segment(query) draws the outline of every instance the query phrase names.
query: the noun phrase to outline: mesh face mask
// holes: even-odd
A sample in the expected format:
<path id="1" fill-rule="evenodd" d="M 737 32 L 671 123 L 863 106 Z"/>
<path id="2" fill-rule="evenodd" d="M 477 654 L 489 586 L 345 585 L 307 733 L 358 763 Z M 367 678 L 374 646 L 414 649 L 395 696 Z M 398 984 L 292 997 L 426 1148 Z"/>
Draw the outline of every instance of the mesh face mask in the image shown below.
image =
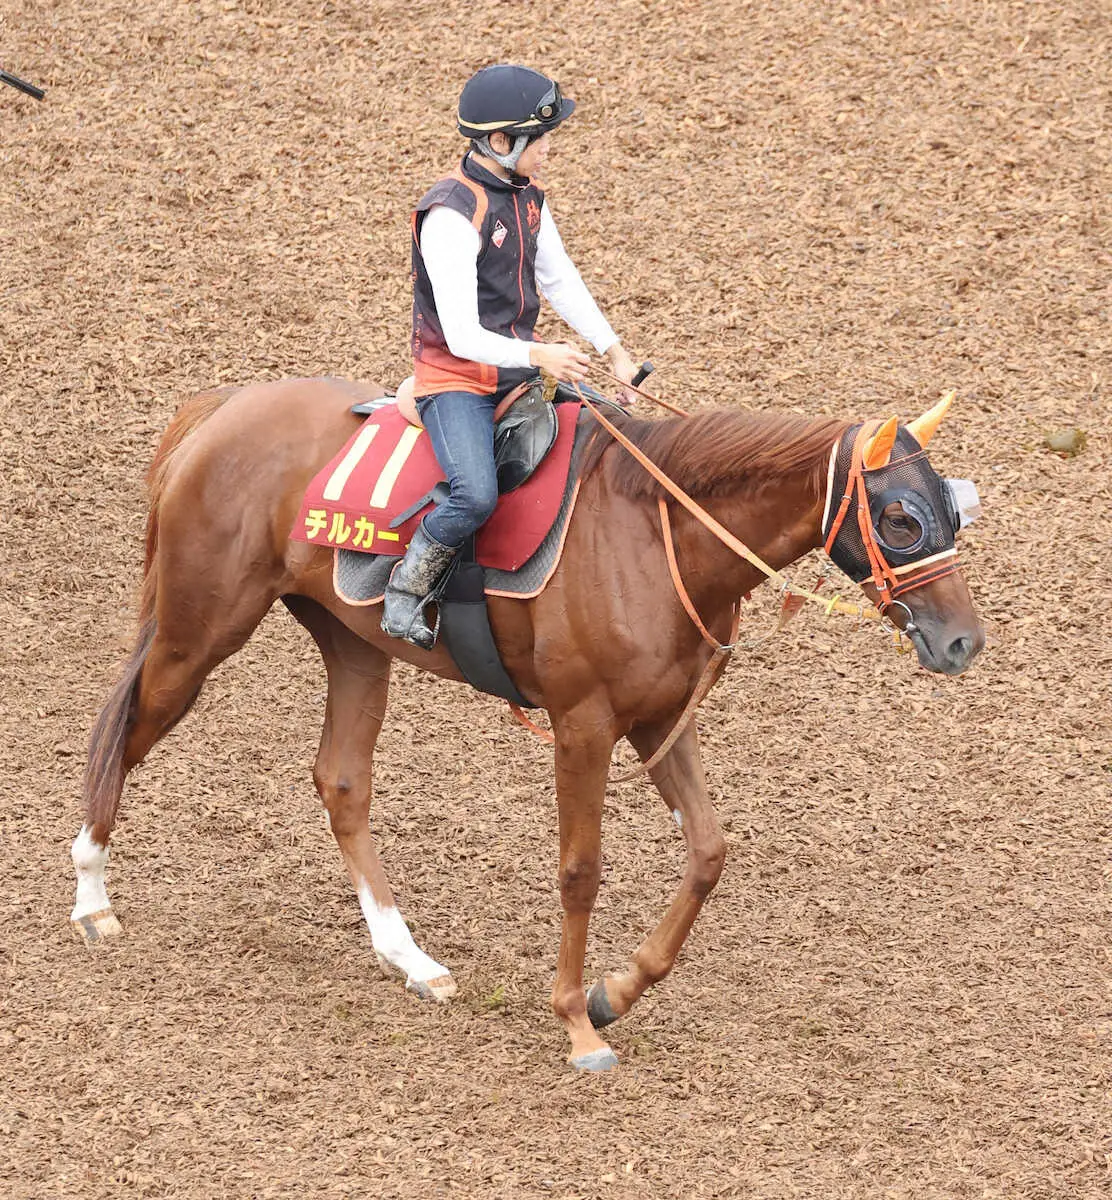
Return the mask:
<path id="1" fill-rule="evenodd" d="M 864 469 L 862 459 L 864 448 L 875 429 L 857 425 L 844 435 L 833 452 L 823 524 L 824 548 L 835 564 L 857 583 L 871 581 L 879 590 L 882 609 L 901 593 L 940 578 L 956 569 L 955 534 L 979 514 L 980 508 L 975 486 L 968 480 L 945 480 L 934 471 L 915 437 L 906 428 L 899 428 L 889 461 L 878 468 Z M 885 543 L 880 531 L 882 513 L 892 503 L 898 503 L 908 522 L 909 534 L 904 546 Z"/>

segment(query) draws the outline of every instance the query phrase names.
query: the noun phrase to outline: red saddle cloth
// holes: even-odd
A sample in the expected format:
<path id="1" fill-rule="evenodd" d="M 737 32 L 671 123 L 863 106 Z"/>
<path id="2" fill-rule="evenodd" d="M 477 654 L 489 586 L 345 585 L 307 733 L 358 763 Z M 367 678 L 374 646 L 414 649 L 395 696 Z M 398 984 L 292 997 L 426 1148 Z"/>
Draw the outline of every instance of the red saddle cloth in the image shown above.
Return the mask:
<path id="1" fill-rule="evenodd" d="M 393 404 L 370 415 L 345 446 L 309 484 L 290 537 L 313 544 L 377 554 L 402 555 L 420 519 L 432 508 L 429 504 L 393 530 L 389 524 L 445 478 L 424 430 L 410 424 Z M 573 449 L 579 404 L 565 403 L 556 406 L 559 428 L 556 441 L 533 475 L 517 489 L 500 497 L 497 509 L 476 535 L 476 557 L 481 565 L 507 571 L 516 570 L 534 554 L 555 521 L 560 507 Z"/>

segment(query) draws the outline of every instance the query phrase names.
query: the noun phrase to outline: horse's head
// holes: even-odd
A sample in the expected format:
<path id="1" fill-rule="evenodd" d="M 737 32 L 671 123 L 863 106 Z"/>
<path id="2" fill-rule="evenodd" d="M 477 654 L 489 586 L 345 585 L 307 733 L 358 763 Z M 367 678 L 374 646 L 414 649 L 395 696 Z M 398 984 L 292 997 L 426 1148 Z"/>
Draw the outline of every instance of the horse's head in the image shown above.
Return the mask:
<path id="1" fill-rule="evenodd" d="M 842 570 L 860 585 L 881 611 L 911 638 L 923 668 L 953 675 L 963 672 L 984 645 L 984 630 L 975 613 L 969 591 L 957 567 L 955 535 L 980 513 L 976 486 L 969 480 L 943 479 L 932 469 L 924 450 L 953 399 L 952 391 L 920 418 L 903 427 L 894 419 L 851 427 L 836 444 L 831 457 L 823 525 L 825 551 Z"/>

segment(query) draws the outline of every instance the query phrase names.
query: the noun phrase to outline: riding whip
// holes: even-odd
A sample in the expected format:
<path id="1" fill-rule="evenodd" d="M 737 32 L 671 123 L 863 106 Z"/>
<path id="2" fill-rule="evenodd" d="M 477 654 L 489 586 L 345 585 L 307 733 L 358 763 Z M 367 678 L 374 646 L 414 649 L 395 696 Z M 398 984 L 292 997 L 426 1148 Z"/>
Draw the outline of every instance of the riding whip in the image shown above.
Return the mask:
<path id="1" fill-rule="evenodd" d="M 45 94 L 44 90 L 5 71 L 0 68 L 0 80 L 40 101 L 44 99 Z"/>

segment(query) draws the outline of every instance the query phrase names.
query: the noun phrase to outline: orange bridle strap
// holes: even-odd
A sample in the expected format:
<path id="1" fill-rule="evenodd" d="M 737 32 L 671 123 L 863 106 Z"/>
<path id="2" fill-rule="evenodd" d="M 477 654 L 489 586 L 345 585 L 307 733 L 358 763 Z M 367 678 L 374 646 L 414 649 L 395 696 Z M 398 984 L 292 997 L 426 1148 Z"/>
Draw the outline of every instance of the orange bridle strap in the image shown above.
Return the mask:
<path id="1" fill-rule="evenodd" d="M 657 498 L 666 556 L 672 581 L 678 596 L 689 617 L 711 649 L 715 652 L 732 650 L 737 637 L 740 621 L 739 615 L 730 636 L 730 644 L 724 647 L 709 631 L 701 619 L 683 583 L 678 566 L 667 504 L 663 498 Z M 740 602 L 734 610 L 740 615 Z"/>
<path id="2" fill-rule="evenodd" d="M 858 438 L 851 472 L 854 477 L 853 483 L 857 496 L 857 522 L 860 535 L 868 557 L 872 581 L 878 592 L 880 609 L 882 613 L 890 602 L 890 588 L 895 578 L 875 539 L 872 526 L 872 519 L 864 475 L 863 448 Z"/>
<path id="3" fill-rule="evenodd" d="M 741 599 L 734 603 L 729 641 L 723 645 L 712 635 L 700 617 L 682 581 L 675 553 L 674 541 L 666 501 L 659 497 L 658 505 L 666 556 L 673 585 L 687 614 L 712 652 L 686 704 L 669 733 L 653 754 L 638 767 L 611 779 L 613 783 L 630 781 L 652 770 L 671 750 L 693 719 L 698 708 L 720 678 L 737 643 L 741 618 Z"/>
<path id="4" fill-rule="evenodd" d="M 683 607 L 702 637 L 712 649 L 712 653 L 672 729 L 650 757 L 639 766 L 609 779 L 610 783 L 627 782 L 649 772 L 667 755 L 691 722 L 698 708 L 720 678 L 736 645 L 741 622 L 741 599 L 734 604 L 729 642 L 722 644 L 712 635 L 700 617 L 682 580 L 675 553 L 674 541 L 666 501 L 659 497 L 658 504 L 666 557 L 672 582 Z M 551 745 L 555 740 L 552 734 L 538 726 L 516 705 L 511 703 L 509 707 L 516 719 Z"/>
<path id="5" fill-rule="evenodd" d="M 865 481 L 864 449 L 882 422 L 874 421 L 863 424 L 855 439 L 844 493 L 824 544 L 824 551 L 829 556 L 855 494 L 857 501 L 857 519 L 860 536 L 867 555 L 871 574 L 869 580 L 877 589 L 879 596 L 878 610 L 882 614 L 901 595 L 946 577 L 959 569 L 955 558 L 940 566 L 927 566 L 909 575 L 902 581 L 886 560 L 876 540 Z M 907 458 L 924 456 L 921 450 Z"/>
<path id="6" fill-rule="evenodd" d="M 658 506 L 666 557 L 673 585 L 685 611 L 712 652 L 683 710 L 667 736 L 653 754 L 638 767 L 610 779 L 611 783 L 628 782 L 648 772 L 667 755 L 693 719 L 696 711 L 720 677 L 737 642 L 741 617 L 741 599 L 734 606 L 729 643 L 719 643 L 702 620 L 683 583 L 678 566 L 667 502 L 660 496 Z M 607 432 L 668 492 L 717 539 L 780 586 L 783 593 L 821 604 L 827 614 L 837 611 L 871 620 L 881 620 L 879 609 L 844 602 L 836 595 L 828 600 L 812 592 L 794 588 L 783 574 L 766 563 L 690 497 L 662 471 L 599 410 L 576 383 L 575 388 L 582 402 Z M 595 371 L 686 419 L 689 414 L 597 367 Z M 550 744 L 555 742 L 554 735 L 535 724 L 517 705 L 510 703 L 509 708 L 517 720 Z M 848 484 L 834 527 L 840 526 L 852 497 L 854 488 Z M 860 458 L 855 444 L 854 462 Z"/>
<path id="7" fill-rule="evenodd" d="M 945 563 L 935 567 L 926 567 L 911 575 L 904 581 L 891 589 L 891 601 L 895 601 L 898 597 L 919 587 L 933 583 L 951 574 L 957 573 L 960 568 L 957 558 L 951 558 Z"/>

